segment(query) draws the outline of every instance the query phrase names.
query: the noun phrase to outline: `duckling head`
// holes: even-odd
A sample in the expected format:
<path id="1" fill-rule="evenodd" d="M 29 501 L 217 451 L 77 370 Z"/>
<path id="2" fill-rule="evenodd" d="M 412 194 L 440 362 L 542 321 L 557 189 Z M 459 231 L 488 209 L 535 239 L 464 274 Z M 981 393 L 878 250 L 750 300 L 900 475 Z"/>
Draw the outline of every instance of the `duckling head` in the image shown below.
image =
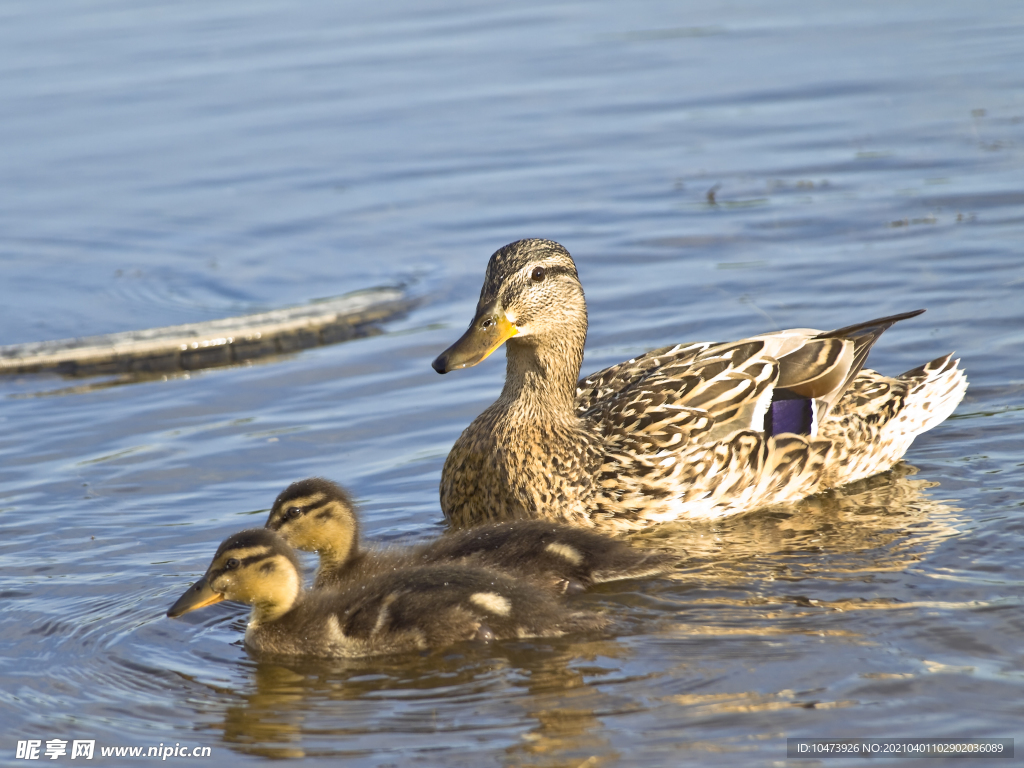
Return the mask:
<path id="1" fill-rule="evenodd" d="M 473 366 L 485 359 L 507 340 L 510 362 L 515 353 L 528 356 L 538 348 L 551 348 L 556 356 L 571 363 L 575 358 L 577 370 L 573 372 L 574 384 L 587 331 L 587 313 L 583 290 L 580 284 L 575 263 L 566 249 L 552 240 L 526 239 L 506 245 L 491 256 L 474 318 L 465 334 L 434 361 L 431 366 L 441 374 L 460 368 Z"/>
<path id="2" fill-rule="evenodd" d="M 276 532 L 291 546 L 304 551 L 317 551 L 320 555 L 322 564 L 331 567 L 343 564 L 356 554 L 358 546 L 358 523 L 351 498 L 339 485 L 323 478 L 314 477 L 295 482 L 279 494 L 268 517 L 266 528 Z"/>
<path id="3" fill-rule="evenodd" d="M 268 529 L 250 529 L 235 534 L 225 540 L 218 549 L 204 576 L 187 590 L 168 611 L 167 616 L 175 618 L 193 610 L 227 600 L 242 602 L 254 606 L 251 624 L 277 618 L 290 610 L 298 598 L 301 588 L 300 568 L 295 554 L 281 538 Z"/>

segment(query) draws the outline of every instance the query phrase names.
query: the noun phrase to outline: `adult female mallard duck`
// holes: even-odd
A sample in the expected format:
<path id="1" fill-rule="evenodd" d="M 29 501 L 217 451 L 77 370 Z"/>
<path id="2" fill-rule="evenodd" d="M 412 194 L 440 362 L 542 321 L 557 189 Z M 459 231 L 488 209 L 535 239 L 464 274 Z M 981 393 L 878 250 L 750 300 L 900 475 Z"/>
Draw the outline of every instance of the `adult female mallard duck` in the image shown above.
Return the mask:
<path id="1" fill-rule="evenodd" d="M 413 565 L 464 563 L 511 570 L 534 577 L 562 592 L 576 592 L 598 583 L 656 575 L 670 571 L 679 555 L 639 550 L 619 540 L 592 531 L 544 520 L 521 520 L 487 524 L 445 534 L 432 541 L 407 548 L 395 547 L 365 550 L 359 546 L 359 522 L 351 499 L 339 485 L 323 478 L 310 478 L 293 483 L 277 496 L 265 526 L 281 535 L 287 543 L 298 549 L 319 552 L 320 563 L 314 586 L 318 588 L 343 586 L 354 579 Z"/>
<path id="2" fill-rule="evenodd" d="M 599 628 L 605 624 L 600 616 L 570 610 L 542 586 L 490 569 L 460 565 L 413 566 L 350 581 L 341 589 L 302 591 L 299 565 L 294 552 L 275 532 L 265 529 L 244 530 L 224 540 L 203 577 L 187 590 L 168 611 L 169 618 L 227 599 L 253 605 L 244 645 L 254 653 L 293 656 L 356 657 L 444 647 L 460 641 L 551 636 Z"/>
<path id="3" fill-rule="evenodd" d="M 466 333 L 432 363 L 438 373 L 475 365 L 505 342 L 507 349 L 506 381 L 500 397 L 460 435 L 444 464 L 440 489 L 442 511 L 456 525 L 522 518 L 553 518 L 578 525 L 634 530 L 662 520 L 712 518 L 797 499 L 886 470 L 903 455 L 916 435 L 944 421 L 961 399 L 968 383 L 949 354 L 893 379 L 861 368 L 872 345 L 889 326 L 924 310 L 887 317 L 828 332 L 800 329 L 767 333 L 734 342 L 681 344 L 656 350 L 578 381 L 587 329 L 587 310 L 574 261 L 558 242 L 532 239 L 508 244 L 490 257 L 475 317 Z"/>

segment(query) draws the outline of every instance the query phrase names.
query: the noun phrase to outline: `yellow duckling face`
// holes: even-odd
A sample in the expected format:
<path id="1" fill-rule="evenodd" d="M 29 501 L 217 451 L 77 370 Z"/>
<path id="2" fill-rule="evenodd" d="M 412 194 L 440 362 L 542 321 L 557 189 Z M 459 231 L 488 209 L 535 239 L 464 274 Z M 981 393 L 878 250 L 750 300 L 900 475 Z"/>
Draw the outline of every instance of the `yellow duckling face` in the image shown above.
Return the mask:
<path id="1" fill-rule="evenodd" d="M 322 478 L 309 478 L 292 484 L 281 493 L 275 501 L 265 527 L 276 532 L 292 547 L 305 551 L 320 552 L 322 561 L 330 563 L 344 562 L 355 549 L 358 538 L 358 524 L 350 497 L 339 485 Z"/>
<path id="2" fill-rule="evenodd" d="M 513 338 L 528 344 L 540 340 L 558 337 L 581 327 L 584 337 L 586 330 L 586 306 L 575 265 L 569 253 L 559 244 L 548 240 L 529 239 L 511 243 L 493 254 L 489 261 L 475 316 L 465 334 L 434 361 L 431 366 L 439 373 L 475 365 L 485 359 L 506 341 Z"/>
<path id="3" fill-rule="evenodd" d="M 254 619 L 272 619 L 288 611 L 297 600 L 301 587 L 298 564 L 293 553 L 279 537 L 265 529 L 252 529 L 232 535 L 222 543 L 203 577 L 189 588 L 168 611 L 168 616 L 174 618 L 191 611 L 226 600 L 236 601 L 253 605 L 257 614 Z"/>

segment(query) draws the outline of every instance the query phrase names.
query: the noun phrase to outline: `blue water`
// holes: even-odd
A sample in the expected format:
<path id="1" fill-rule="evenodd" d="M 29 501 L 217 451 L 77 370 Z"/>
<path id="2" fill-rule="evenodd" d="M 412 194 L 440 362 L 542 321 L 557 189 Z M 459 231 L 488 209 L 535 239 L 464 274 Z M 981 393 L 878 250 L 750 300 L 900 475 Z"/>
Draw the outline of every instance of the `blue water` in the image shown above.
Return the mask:
<path id="1" fill-rule="evenodd" d="M 0 9 L 0 343 L 9 344 L 191 322 L 278 307 L 371 286 L 404 284 L 423 303 L 377 336 L 243 366 L 133 384 L 34 375 L 0 380 L 0 639 L 0 762 L 13 762 L 18 739 L 95 739 L 99 746 L 209 745 L 214 760 L 253 763 L 275 755 L 366 765 L 785 765 L 786 737 L 1024 737 L 1022 450 L 1024 402 L 1024 7 L 1016 2 L 713 3 L 445 4 L 21 2 Z M 956 349 L 972 385 L 950 421 L 918 439 L 897 470 L 803 504 L 649 535 L 690 553 L 673 576 L 602 590 L 581 600 L 614 619 L 607 636 L 498 645 L 424 657 L 283 666 L 253 661 L 240 646 L 245 609 L 224 604 L 173 622 L 163 614 L 229 532 L 261 522 L 276 493 L 292 480 L 319 473 L 344 482 L 361 502 L 369 538 L 422 538 L 441 531 L 437 487 L 442 462 L 457 434 L 498 394 L 504 370 L 501 359 L 441 378 L 428 365 L 469 323 L 488 255 L 506 242 L 530 235 L 559 240 L 575 255 L 592 317 L 584 372 L 675 341 L 729 339 L 785 327 L 829 328 L 923 306 L 929 313 L 890 330 L 872 353 L 871 367 L 894 374 Z"/>

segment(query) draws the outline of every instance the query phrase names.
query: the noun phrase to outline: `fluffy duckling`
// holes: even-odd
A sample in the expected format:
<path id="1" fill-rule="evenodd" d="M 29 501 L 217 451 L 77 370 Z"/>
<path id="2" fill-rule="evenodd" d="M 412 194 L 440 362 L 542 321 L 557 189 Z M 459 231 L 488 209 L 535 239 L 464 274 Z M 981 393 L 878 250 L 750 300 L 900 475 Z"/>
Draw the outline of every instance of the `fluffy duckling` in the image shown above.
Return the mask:
<path id="1" fill-rule="evenodd" d="M 940 424 L 960 402 L 968 383 L 950 354 L 893 378 L 862 369 L 872 345 L 892 324 L 921 314 L 922 309 L 825 332 L 806 328 L 775 331 L 727 343 L 695 342 L 657 349 L 579 380 L 587 329 L 587 307 L 575 263 L 566 249 L 554 241 L 531 239 L 511 243 L 491 255 L 474 318 L 467 332 L 432 363 L 439 374 L 478 364 L 504 344 L 508 355 L 505 385 L 498 399 L 468 426 L 452 447 L 441 474 L 440 499 L 444 515 L 459 527 L 504 519 L 547 518 L 584 526 L 627 531 L 674 519 L 711 519 L 773 504 L 786 503 L 890 469 L 906 452 L 915 436 Z"/>
<path id="2" fill-rule="evenodd" d="M 599 616 L 570 610 L 544 588 L 491 569 L 461 565 L 413 566 L 349 581 L 344 588 L 303 592 L 297 555 L 277 534 L 264 528 L 246 530 L 232 535 L 221 544 L 204 576 L 186 591 L 167 612 L 171 618 L 227 599 L 250 604 L 253 608 L 245 636 L 245 647 L 257 654 L 330 657 L 357 657 L 438 648 L 462 641 L 556 636 L 599 628 L 606 622 Z"/>
<path id="3" fill-rule="evenodd" d="M 315 582 L 317 588 L 342 585 L 354 577 L 416 564 L 465 563 L 514 570 L 543 580 L 562 592 L 576 592 L 598 583 L 656 575 L 670 571 L 679 556 L 638 550 L 623 542 L 592 531 L 543 520 L 520 520 L 489 524 L 448 533 L 431 542 L 408 548 L 362 550 L 359 545 L 359 524 L 351 498 L 339 485 L 323 478 L 309 478 L 293 483 L 276 498 L 265 527 L 278 532 L 289 544 L 301 550 L 319 552 L 320 563 Z"/>

